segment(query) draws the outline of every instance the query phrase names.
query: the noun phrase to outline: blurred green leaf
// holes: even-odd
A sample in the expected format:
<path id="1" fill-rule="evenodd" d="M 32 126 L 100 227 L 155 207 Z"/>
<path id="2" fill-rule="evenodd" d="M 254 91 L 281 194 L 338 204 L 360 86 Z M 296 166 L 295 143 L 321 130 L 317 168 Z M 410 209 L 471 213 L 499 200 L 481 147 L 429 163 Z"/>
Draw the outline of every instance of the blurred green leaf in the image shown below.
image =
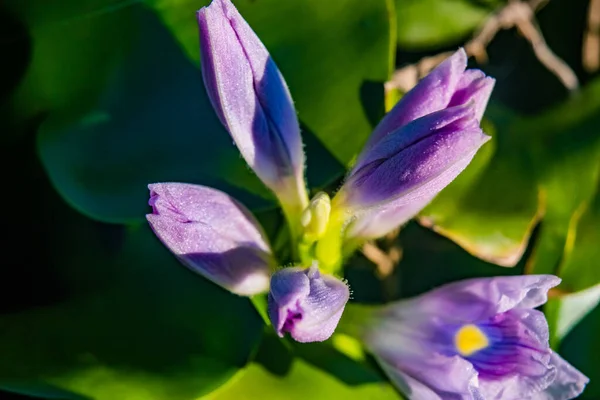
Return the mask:
<path id="1" fill-rule="evenodd" d="M 598 333 L 600 330 L 600 307 L 597 306 L 565 337 L 559 348 L 559 353 L 570 363 L 591 379 L 582 395 L 577 399 L 586 400 L 595 400 L 600 398 L 600 369 L 596 355 L 600 353 L 600 341 L 598 341 Z"/>
<path id="2" fill-rule="evenodd" d="M 393 0 L 348 0 L 329 2 L 318 0 L 260 0 L 242 0 L 233 2 L 264 43 L 281 70 L 288 84 L 300 118 L 340 162 L 346 164 L 356 155 L 371 132 L 371 126 L 365 108 L 379 103 L 383 110 L 383 83 L 389 78 L 394 62 L 395 37 L 390 30 L 393 6 Z M 151 4 L 185 49 L 189 57 L 195 60 L 199 59 L 198 36 L 195 18 L 190 12 L 209 2 L 188 0 L 151 0 Z M 365 90 L 368 84 L 381 84 L 381 92 Z M 309 152 L 308 164 L 315 162 Z"/>
<path id="3" fill-rule="evenodd" d="M 519 260 L 525 250 L 530 233 L 538 219 L 538 194 L 526 135 L 514 133 L 514 125 L 517 117 L 508 111 L 491 105 L 486 116 L 492 121 L 484 124 L 485 131 L 493 137 L 478 153 L 472 162 L 461 175 L 445 189 L 441 193 L 433 202 L 420 213 L 419 222 L 448 237 L 476 256 L 489 262 L 504 266 L 514 266 Z"/>
<path id="4" fill-rule="evenodd" d="M 594 193 L 600 169 L 600 137 L 596 134 L 600 121 L 600 81 L 596 81 L 559 106 L 532 117 L 516 117 L 491 107 L 487 115 L 495 127 L 494 140 L 497 148 L 487 166 L 477 160 L 428 207 L 421 214 L 421 222 L 455 241 L 476 256 L 503 266 L 513 266 L 523 255 L 531 230 L 541 218 L 540 234 L 527 268 L 530 273 L 558 273 L 559 262 L 563 255 L 570 230 L 575 228 L 578 214 Z M 585 285 L 579 285 L 578 290 L 594 284 L 598 280 L 589 280 Z"/>
<path id="5" fill-rule="evenodd" d="M 305 344 L 294 344 L 286 347 L 273 335 L 265 335 L 255 360 L 244 369 L 237 377 L 217 391 L 205 397 L 206 400 L 252 400 L 256 399 L 323 400 L 343 398 L 371 400 L 402 400 L 400 394 L 378 373 L 366 364 L 355 361 L 336 351 L 330 346 L 330 342 Z"/>
<path id="6" fill-rule="evenodd" d="M 396 0 L 398 46 L 408 49 L 418 49 L 438 47 L 451 44 L 463 38 L 477 28 L 484 20 L 487 15 L 491 13 L 493 9 L 484 7 L 468 0 Z"/>
<path id="7" fill-rule="evenodd" d="M 598 127 L 600 123 L 600 82 L 595 82 L 582 93 L 577 95 L 554 113 L 548 113 L 546 119 L 529 121 L 526 126 L 534 133 L 534 149 L 539 172 L 540 189 L 546 199 L 545 213 L 538 240 L 528 266 L 528 273 L 554 273 L 563 278 L 560 288 L 568 293 L 585 289 L 600 282 L 600 275 L 592 265 L 591 258 L 600 256 L 600 251 L 597 246 L 598 240 L 597 225 L 600 215 L 600 199 L 593 200 L 600 183 L 600 139 Z"/>
<path id="8" fill-rule="evenodd" d="M 568 294 L 558 297 L 550 298 L 544 308 L 544 312 L 548 321 L 550 329 L 550 343 L 553 348 L 557 348 L 559 344 L 568 333 L 592 310 L 597 306 L 600 301 L 600 283 L 594 286 L 576 293 Z"/>
<path id="9" fill-rule="evenodd" d="M 600 189 L 592 202 L 585 207 L 581 207 L 582 212 L 577 216 L 577 220 L 573 224 L 574 226 L 570 232 L 565 244 L 565 251 L 557 270 L 558 275 L 563 279 L 560 288 L 567 292 L 576 292 L 600 283 L 600 269 L 598 265 L 600 258 Z"/>
<path id="10" fill-rule="evenodd" d="M 162 246 L 145 225 L 123 231 L 121 227 L 99 226 L 82 217 L 68 219 L 59 213 L 62 235 L 47 238 L 56 242 L 55 253 L 48 263 L 57 265 L 64 291 L 61 301 L 41 307 L 17 313 L 0 315 L 0 387 L 32 394 L 52 396 L 67 391 L 77 396 L 99 400 L 130 399 L 194 399 L 217 388 L 245 365 L 259 340 L 264 326 L 260 318 L 248 300 L 230 294 L 186 269 Z"/>
<path id="11" fill-rule="evenodd" d="M 103 90 L 108 78 L 119 61 L 130 50 L 131 42 L 135 39 L 138 26 L 134 15 L 135 9 L 130 2 L 119 0 L 68 0 L 52 3 L 42 0 L 34 0 L 25 2 L 18 0 L 8 0 L 4 2 L 8 10 L 27 26 L 33 42 L 33 51 L 27 74 L 15 94 L 12 107 L 19 118 L 28 118 L 39 114 L 52 113 L 55 118 L 65 121 L 78 116 L 95 105 L 96 98 Z"/>

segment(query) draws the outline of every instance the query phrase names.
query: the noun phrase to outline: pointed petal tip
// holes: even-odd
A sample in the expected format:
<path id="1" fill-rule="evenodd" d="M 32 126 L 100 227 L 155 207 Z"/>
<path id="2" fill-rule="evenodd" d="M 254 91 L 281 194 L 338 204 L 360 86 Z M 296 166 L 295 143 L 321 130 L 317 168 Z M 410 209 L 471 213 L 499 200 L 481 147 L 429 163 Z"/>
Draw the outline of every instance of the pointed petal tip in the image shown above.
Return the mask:
<path id="1" fill-rule="evenodd" d="M 468 60 L 468 56 L 464 48 L 465 47 L 459 47 L 458 50 L 453 53 L 447 60 L 449 60 L 454 66 L 457 70 L 461 70 L 461 72 L 465 70 L 467 67 Z"/>

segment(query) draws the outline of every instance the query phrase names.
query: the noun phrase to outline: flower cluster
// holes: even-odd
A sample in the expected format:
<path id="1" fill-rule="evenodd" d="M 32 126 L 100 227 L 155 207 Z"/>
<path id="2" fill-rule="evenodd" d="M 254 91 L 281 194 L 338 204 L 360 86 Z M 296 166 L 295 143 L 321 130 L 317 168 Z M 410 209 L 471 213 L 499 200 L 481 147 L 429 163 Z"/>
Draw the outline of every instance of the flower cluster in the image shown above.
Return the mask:
<path id="1" fill-rule="evenodd" d="M 268 293 L 268 315 L 276 332 L 304 343 L 329 339 L 342 317 L 351 292 L 340 278 L 344 259 L 364 241 L 381 236 L 412 218 L 468 165 L 480 147 L 490 138 L 480 130 L 480 122 L 495 81 L 478 70 L 466 70 L 467 58 L 462 48 L 443 62 L 400 100 L 375 129 L 339 191 L 331 198 L 322 191 L 309 200 L 304 177 L 305 159 L 296 111 L 287 85 L 264 45 L 229 0 L 216 0 L 198 12 L 202 74 L 209 98 L 219 119 L 228 130 L 246 162 L 267 187 L 276 195 L 290 228 L 290 243 L 295 264 L 281 269 L 259 224 L 244 206 L 221 191 L 198 185 L 179 183 L 157 183 L 149 186 L 152 211 L 146 218 L 157 236 L 186 266 L 235 294 L 248 297 Z M 542 313 L 532 309 L 545 302 L 547 289 L 557 284 L 557 278 L 546 276 L 522 276 L 466 281 L 442 287 L 419 298 L 369 310 L 349 306 L 350 320 L 340 325 L 363 341 L 401 391 L 416 399 L 570 399 L 582 391 L 587 379 L 548 348 L 548 329 Z"/>

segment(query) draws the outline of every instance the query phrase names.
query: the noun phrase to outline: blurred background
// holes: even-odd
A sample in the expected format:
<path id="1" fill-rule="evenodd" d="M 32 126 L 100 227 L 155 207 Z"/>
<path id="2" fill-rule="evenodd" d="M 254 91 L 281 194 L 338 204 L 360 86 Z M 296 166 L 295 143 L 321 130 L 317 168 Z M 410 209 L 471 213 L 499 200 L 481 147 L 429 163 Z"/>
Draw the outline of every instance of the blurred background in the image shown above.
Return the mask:
<path id="1" fill-rule="evenodd" d="M 304 346 L 276 339 L 247 299 L 236 297 L 183 268 L 153 236 L 145 222 L 148 183 L 166 181 L 192 182 L 215 186 L 243 201 L 258 217 L 272 239 L 286 227 L 271 195 L 247 168 L 209 104 L 201 79 L 195 11 L 209 2 L 201 0 L 7 0 L 0 2 L 0 109 L 3 252 L 0 275 L 0 399 L 188 400 L 195 399 L 401 399 L 371 359 L 343 337 Z M 550 272 L 564 279 L 544 308 L 550 325 L 552 348 L 592 379 L 581 399 L 600 399 L 600 310 L 597 306 L 600 295 L 600 0 L 501 1 L 491 0 L 233 0 L 270 52 L 288 83 L 298 111 L 307 154 L 309 186 L 315 190 L 335 190 L 375 124 L 404 91 L 451 52 L 465 45 L 472 65 L 498 80 L 482 126 L 494 139 L 485 145 L 465 172 L 410 224 L 376 243 L 368 243 L 350 262 L 346 271 L 355 301 L 374 304 L 415 295 L 444 283 L 468 277 Z"/>

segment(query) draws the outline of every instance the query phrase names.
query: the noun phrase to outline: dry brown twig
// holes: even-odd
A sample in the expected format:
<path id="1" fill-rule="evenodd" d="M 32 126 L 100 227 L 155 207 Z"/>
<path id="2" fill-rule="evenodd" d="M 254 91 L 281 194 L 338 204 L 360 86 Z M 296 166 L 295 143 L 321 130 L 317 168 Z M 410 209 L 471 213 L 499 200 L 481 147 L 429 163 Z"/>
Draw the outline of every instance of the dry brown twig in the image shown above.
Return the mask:
<path id="1" fill-rule="evenodd" d="M 489 16 L 470 41 L 466 42 L 464 47 L 468 55 L 475 57 L 478 63 L 482 64 L 488 61 L 486 48 L 499 31 L 514 28 L 529 41 L 538 60 L 560 80 L 567 89 L 576 90 L 579 86 L 578 78 L 570 67 L 549 48 L 543 36 L 535 18 L 535 13 L 545 5 L 549 0 L 531 0 L 527 2 L 516 0 L 511 0 L 510 2 Z M 386 82 L 386 90 L 398 89 L 405 92 L 415 86 L 419 79 L 426 75 L 432 69 L 452 53 L 446 52 L 434 56 L 421 59 L 418 63 L 406 66 L 397 70 L 390 81 Z"/>
<path id="2" fill-rule="evenodd" d="M 596 72 L 600 67 L 600 0 L 591 0 L 588 9 L 588 17 L 587 28 L 584 37 L 582 60 L 583 65 L 586 70 L 591 73 Z"/>

